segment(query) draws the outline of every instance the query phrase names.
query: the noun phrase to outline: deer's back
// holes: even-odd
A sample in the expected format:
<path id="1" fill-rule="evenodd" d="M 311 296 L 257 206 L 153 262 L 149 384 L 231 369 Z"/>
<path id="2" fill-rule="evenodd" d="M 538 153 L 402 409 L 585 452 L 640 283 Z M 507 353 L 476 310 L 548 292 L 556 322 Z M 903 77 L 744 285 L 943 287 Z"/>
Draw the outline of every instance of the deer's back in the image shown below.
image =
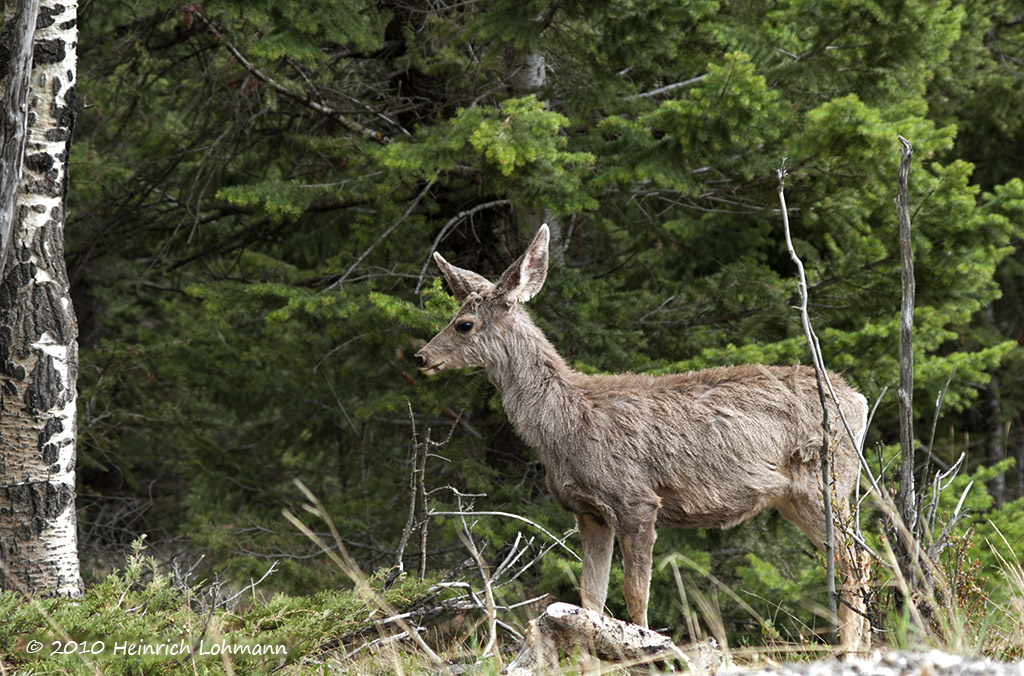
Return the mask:
<path id="1" fill-rule="evenodd" d="M 654 501 L 659 505 L 659 524 L 689 527 L 720 527 L 732 525 L 789 495 L 794 481 L 815 481 L 821 448 L 821 409 L 813 370 L 808 367 L 777 367 L 746 365 L 662 376 L 626 375 L 588 376 L 574 373 L 573 384 L 580 397 L 576 418 L 560 447 L 541 452 L 549 475 L 549 487 L 562 504 L 575 512 L 590 511 L 605 519 L 638 503 Z M 834 373 L 831 377 L 856 434 L 861 433 L 867 408 L 863 398 Z M 837 469 L 844 477 L 851 467 L 856 477 L 856 452 L 845 435 L 837 436 Z M 839 487 L 848 495 L 852 482 Z"/>

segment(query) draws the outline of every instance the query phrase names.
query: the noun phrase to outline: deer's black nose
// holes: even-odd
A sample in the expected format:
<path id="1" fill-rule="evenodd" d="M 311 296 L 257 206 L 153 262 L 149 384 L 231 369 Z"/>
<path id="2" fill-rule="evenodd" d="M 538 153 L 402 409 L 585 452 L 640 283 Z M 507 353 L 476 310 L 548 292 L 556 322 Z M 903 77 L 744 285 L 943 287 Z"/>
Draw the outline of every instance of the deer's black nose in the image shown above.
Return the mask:
<path id="1" fill-rule="evenodd" d="M 422 368 L 426 366 L 426 359 L 420 354 L 416 354 L 414 357 L 414 361 L 418 368 Z"/>

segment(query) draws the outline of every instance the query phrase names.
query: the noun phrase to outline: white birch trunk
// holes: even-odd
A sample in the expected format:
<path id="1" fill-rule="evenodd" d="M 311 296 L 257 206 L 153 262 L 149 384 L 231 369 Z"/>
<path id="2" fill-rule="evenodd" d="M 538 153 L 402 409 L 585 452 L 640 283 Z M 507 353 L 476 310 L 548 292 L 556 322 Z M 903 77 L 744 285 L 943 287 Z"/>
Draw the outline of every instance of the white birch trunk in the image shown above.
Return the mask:
<path id="1" fill-rule="evenodd" d="M 0 285 L 0 589 L 17 589 L 26 593 L 45 595 L 79 595 L 82 588 L 77 551 L 75 500 L 77 326 L 70 299 L 63 244 L 67 166 L 74 110 L 77 34 L 77 1 L 41 0 L 37 19 L 28 100 L 28 134 L 8 256 Z"/>
<path id="2" fill-rule="evenodd" d="M 514 72 L 511 80 L 515 93 L 520 96 L 537 92 L 547 85 L 547 63 L 543 53 L 532 51 L 525 54 Z M 564 261 L 564 252 L 566 247 L 563 237 L 561 220 L 547 207 L 538 210 L 524 208 L 520 210 L 527 227 L 527 236 L 532 237 L 539 229 L 542 224 L 547 224 L 550 232 L 550 257 L 560 266 Z"/>

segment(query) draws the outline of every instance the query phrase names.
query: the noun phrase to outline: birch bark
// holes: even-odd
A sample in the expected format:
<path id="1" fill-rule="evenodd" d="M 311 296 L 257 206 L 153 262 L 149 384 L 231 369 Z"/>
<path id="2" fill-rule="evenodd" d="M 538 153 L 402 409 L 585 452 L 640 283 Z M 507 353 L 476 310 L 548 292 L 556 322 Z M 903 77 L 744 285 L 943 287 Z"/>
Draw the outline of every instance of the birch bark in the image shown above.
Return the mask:
<path id="1" fill-rule="evenodd" d="M 514 72 L 511 81 L 515 92 L 521 96 L 533 93 L 538 93 L 548 84 L 547 71 L 548 66 L 544 55 L 538 51 L 531 51 L 522 56 L 522 61 Z M 563 263 L 566 244 L 563 240 L 563 236 L 561 220 L 547 206 L 539 209 L 523 208 L 521 212 L 524 220 L 528 226 L 527 237 L 532 237 L 544 223 L 548 225 L 550 234 L 550 256 L 559 266 Z"/>
<path id="2" fill-rule="evenodd" d="M 5 8 L 3 27 L 0 31 L 0 135 L 0 279 L 2 279 L 4 266 L 9 245 L 19 180 L 22 172 L 27 126 L 27 102 L 29 78 L 32 62 L 33 40 L 38 14 L 38 0 L 25 0 L 21 2 L 7 1 Z"/>
<path id="3" fill-rule="evenodd" d="M 75 502 L 77 326 L 70 299 L 63 244 L 68 155 L 74 112 L 77 34 L 77 1 L 41 0 L 37 17 L 27 103 L 28 122 L 22 174 L 14 202 L 10 244 L 0 286 L 0 589 L 16 589 L 38 595 L 79 595 L 82 587 L 77 550 Z M 17 2 L 7 1 L 7 13 Z"/>

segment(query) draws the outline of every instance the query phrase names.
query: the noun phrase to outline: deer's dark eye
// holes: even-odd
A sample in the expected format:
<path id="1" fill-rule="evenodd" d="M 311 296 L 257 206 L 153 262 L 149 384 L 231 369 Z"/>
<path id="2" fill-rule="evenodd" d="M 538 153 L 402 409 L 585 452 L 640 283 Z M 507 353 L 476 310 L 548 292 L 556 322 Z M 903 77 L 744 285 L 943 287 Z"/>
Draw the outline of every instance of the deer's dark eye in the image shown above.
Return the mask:
<path id="1" fill-rule="evenodd" d="M 457 332 L 462 333 L 467 333 L 473 329 L 474 323 L 471 321 L 463 321 L 456 324 L 455 328 Z"/>

